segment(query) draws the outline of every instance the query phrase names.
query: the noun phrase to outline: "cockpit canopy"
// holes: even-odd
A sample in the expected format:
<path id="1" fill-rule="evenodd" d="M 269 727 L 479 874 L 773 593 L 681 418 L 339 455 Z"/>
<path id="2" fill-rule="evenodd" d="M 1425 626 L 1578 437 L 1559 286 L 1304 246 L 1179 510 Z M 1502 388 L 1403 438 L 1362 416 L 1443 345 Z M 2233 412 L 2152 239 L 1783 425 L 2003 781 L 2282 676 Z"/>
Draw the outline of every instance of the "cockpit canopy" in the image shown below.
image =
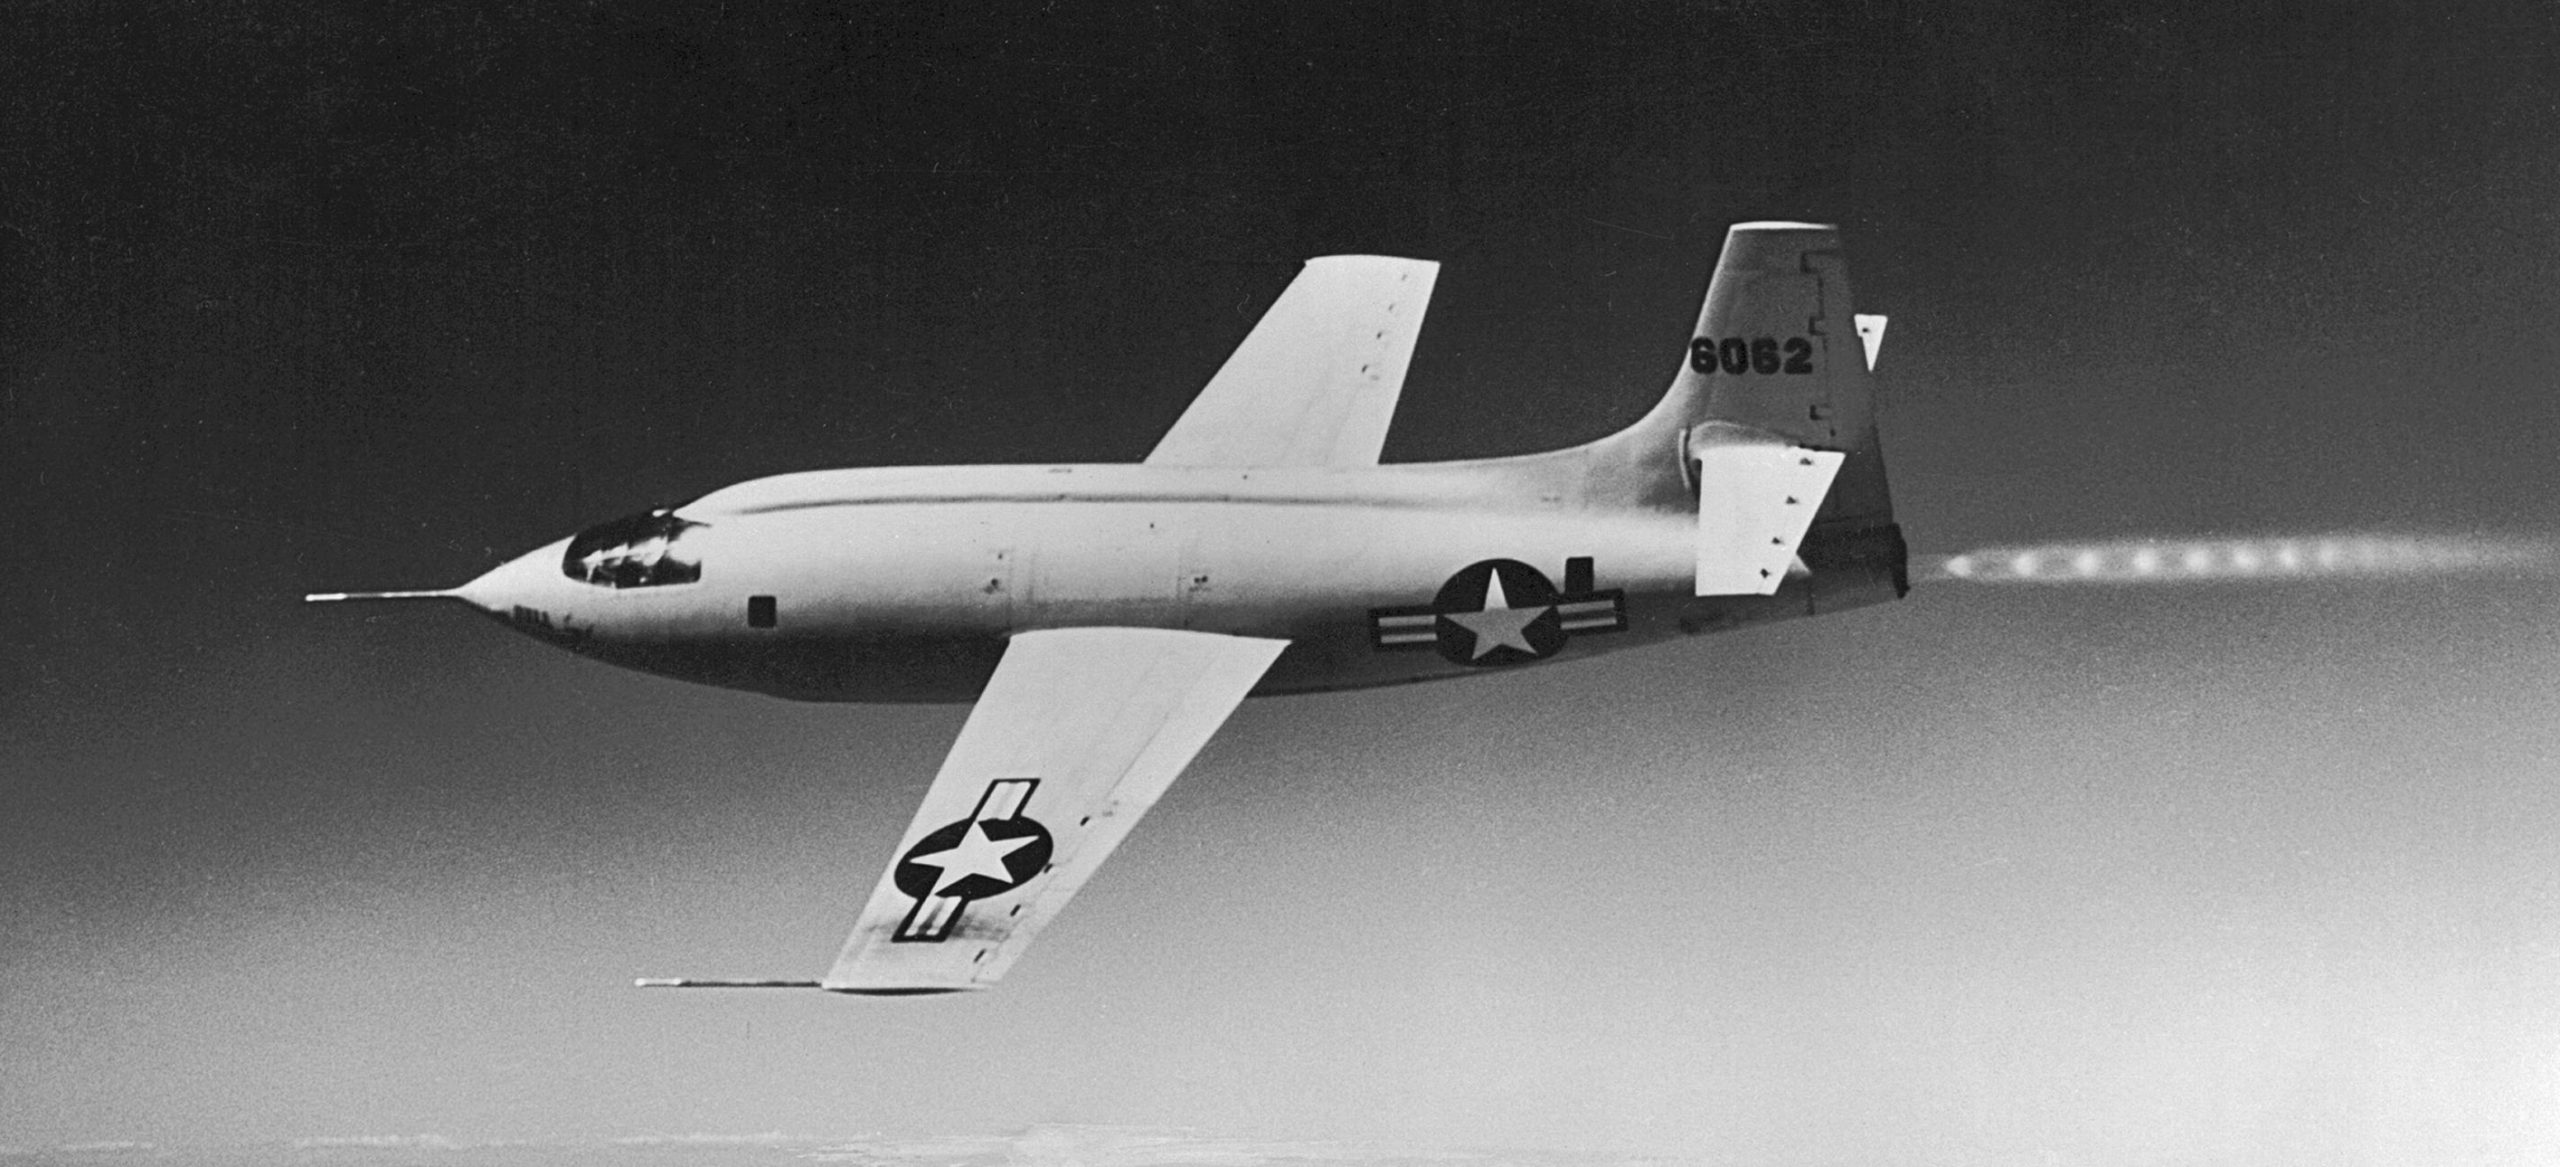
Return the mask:
<path id="1" fill-rule="evenodd" d="M 589 527 L 572 539 L 564 555 L 563 571 L 570 579 L 611 588 L 647 587 L 697 582 L 700 578 L 700 559 L 680 554 L 678 546 L 687 530 L 706 525 L 678 517 L 670 509 L 660 508 Z"/>

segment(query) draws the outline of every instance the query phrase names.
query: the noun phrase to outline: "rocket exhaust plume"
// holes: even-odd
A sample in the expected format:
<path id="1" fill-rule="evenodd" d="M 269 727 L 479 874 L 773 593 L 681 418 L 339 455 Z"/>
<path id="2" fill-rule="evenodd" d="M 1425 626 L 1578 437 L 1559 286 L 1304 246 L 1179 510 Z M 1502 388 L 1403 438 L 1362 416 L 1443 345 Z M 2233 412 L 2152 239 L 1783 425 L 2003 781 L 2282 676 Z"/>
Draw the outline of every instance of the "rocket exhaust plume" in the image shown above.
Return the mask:
<path id="1" fill-rule="evenodd" d="M 2194 539 L 2133 539 L 1984 548 L 1953 555 L 1914 557 L 1914 576 L 1921 580 L 2005 584 L 2125 584 L 2474 576 L 2542 576 L 2560 572 L 2560 547 L 2548 540 L 2483 537 L 2438 537 L 2366 534 L 2335 534 L 2314 536 Z"/>

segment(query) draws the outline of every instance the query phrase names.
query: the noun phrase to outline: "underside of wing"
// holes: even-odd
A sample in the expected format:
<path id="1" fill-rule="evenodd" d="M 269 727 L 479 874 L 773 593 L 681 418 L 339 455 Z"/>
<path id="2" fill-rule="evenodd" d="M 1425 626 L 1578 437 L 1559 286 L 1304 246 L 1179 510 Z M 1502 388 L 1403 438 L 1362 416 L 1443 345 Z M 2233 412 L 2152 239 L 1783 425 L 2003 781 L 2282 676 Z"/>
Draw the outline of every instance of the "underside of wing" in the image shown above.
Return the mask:
<path id="1" fill-rule="evenodd" d="M 1365 466 L 1377 464 L 1438 272 L 1434 262 L 1379 256 L 1334 256 L 1311 259 L 1145 461 L 1154 466 Z"/>
<path id="2" fill-rule="evenodd" d="M 822 988 L 843 992 L 906 995 L 982 988 L 995 982 L 1160 796 L 1261 677 L 1287 641 L 1160 629 L 1088 627 L 1017 634 L 956 741 Z"/>

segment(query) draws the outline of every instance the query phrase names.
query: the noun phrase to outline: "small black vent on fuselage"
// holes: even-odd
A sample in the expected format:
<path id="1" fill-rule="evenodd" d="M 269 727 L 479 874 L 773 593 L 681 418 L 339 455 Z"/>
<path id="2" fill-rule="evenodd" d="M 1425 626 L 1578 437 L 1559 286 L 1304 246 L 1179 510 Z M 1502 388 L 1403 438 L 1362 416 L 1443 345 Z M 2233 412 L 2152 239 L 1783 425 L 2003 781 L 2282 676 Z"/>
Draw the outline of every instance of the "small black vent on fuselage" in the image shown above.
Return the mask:
<path id="1" fill-rule="evenodd" d="M 778 614 L 776 597 L 767 595 L 756 595 L 748 598 L 747 623 L 750 628 L 769 629 L 777 626 Z"/>

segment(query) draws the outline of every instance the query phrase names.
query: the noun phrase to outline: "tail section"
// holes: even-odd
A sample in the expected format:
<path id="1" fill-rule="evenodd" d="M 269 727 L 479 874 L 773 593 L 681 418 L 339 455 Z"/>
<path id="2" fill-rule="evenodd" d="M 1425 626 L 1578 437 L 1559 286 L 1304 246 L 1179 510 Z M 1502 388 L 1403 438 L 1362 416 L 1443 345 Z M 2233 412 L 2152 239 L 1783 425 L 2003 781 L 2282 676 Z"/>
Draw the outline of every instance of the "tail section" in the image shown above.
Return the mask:
<path id="1" fill-rule="evenodd" d="M 1678 375 L 1661 402 L 1638 423 L 1579 451 L 1587 458 L 1586 498 L 1594 503 L 1688 510 L 1701 515 L 1699 594 L 1772 593 L 1796 564 L 1812 574 L 1815 597 L 1853 585 L 1861 592 L 1907 591 L 1903 545 L 1894 521 L 1877 432 L 1871 366 L 1883 332 L 1882 317 L 1856 317 L 1836 227 L 1801 223 L 1753 222 L 1731 227 Z"/>

